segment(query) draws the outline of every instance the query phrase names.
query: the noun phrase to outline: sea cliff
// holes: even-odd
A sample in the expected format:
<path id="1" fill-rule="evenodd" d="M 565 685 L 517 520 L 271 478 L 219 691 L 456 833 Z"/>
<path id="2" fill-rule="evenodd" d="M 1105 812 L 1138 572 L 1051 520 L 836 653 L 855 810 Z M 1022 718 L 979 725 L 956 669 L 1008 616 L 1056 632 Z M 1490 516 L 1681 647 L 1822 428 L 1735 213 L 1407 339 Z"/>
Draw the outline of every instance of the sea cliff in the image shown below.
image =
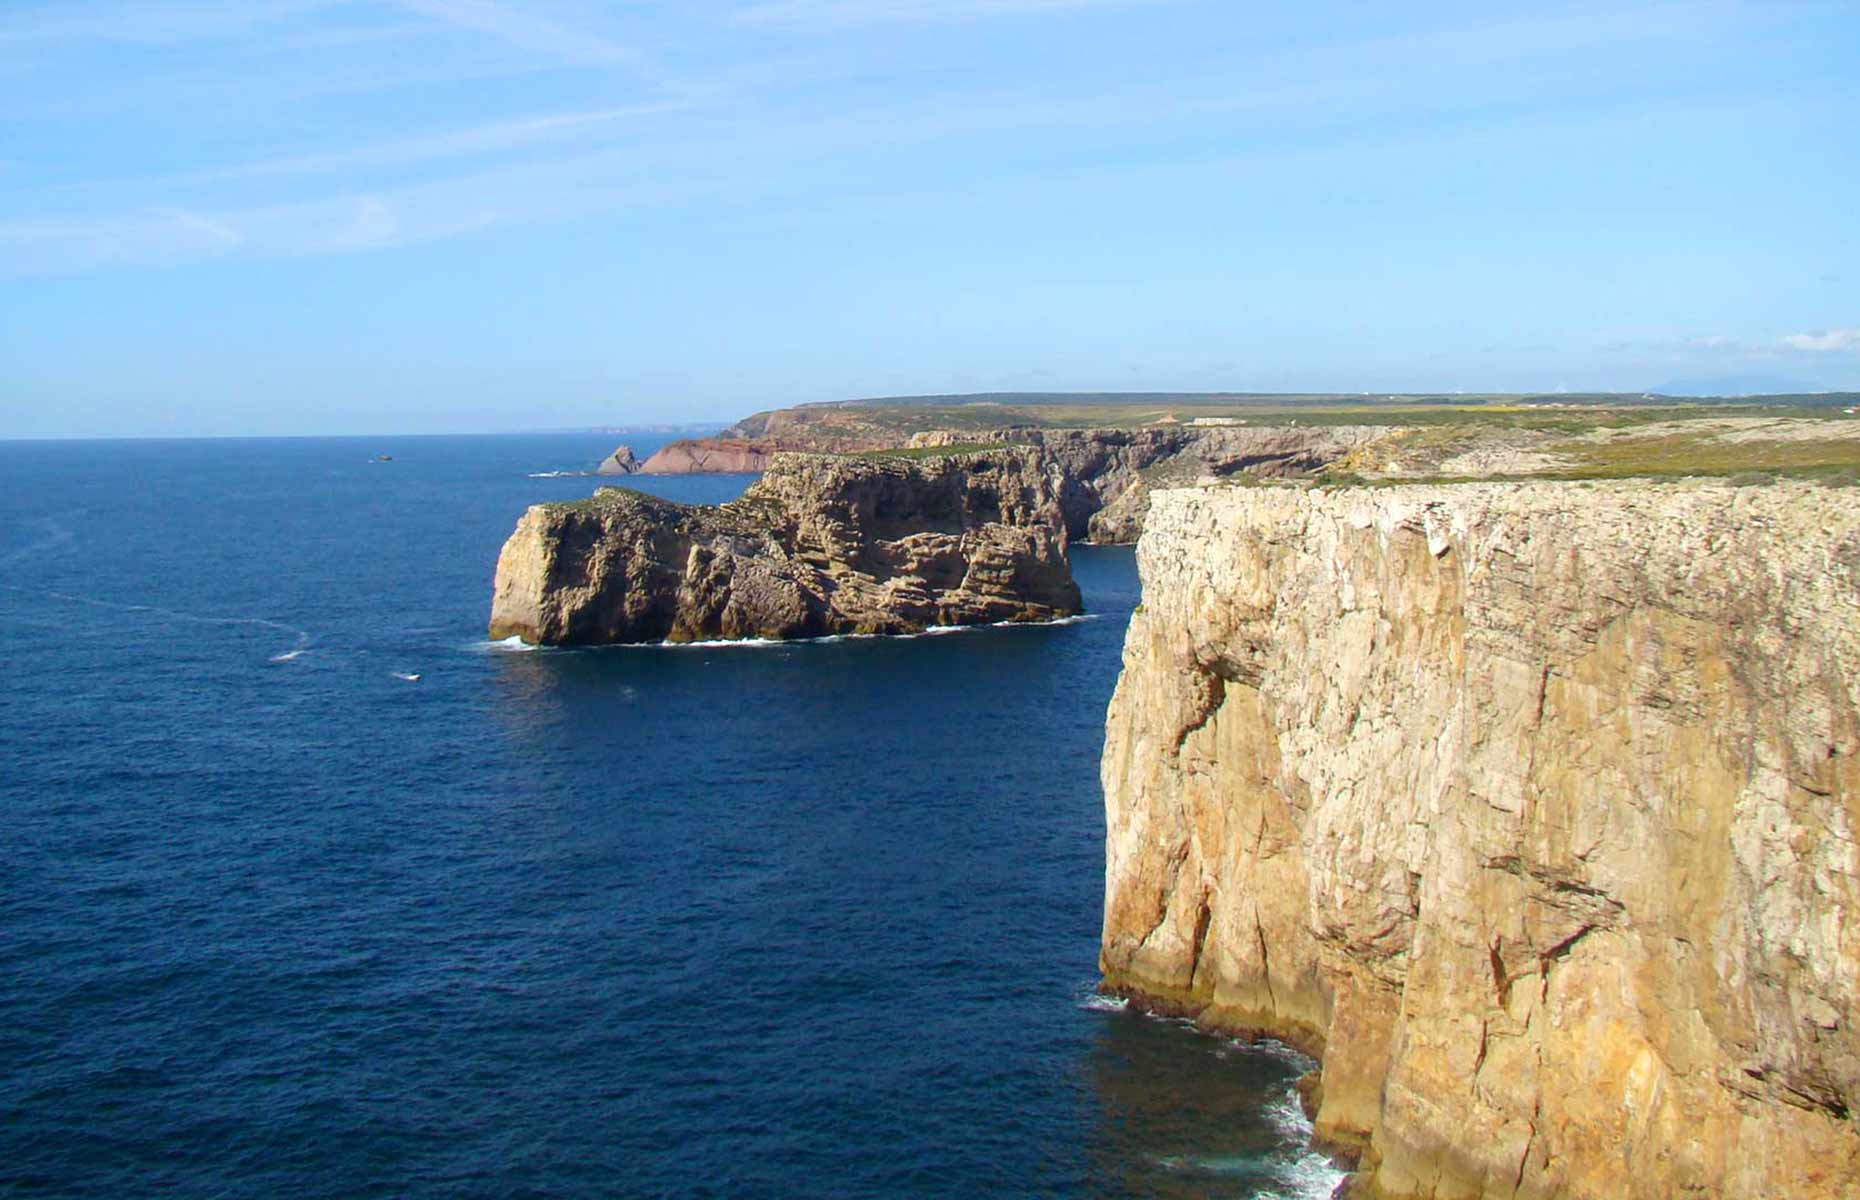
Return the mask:
<path id="1" fill-rule="evenodd" d="M 1037 460 L 1034 469 L 1050 476 L 1069 538 L 1103 544 L 1134 542 L 1140 533 L 1151 486 L 1238 474 L 1278 476 L 1310 474 L 1362 448 L 1397 437 L 1404 429 L 1363 425 L 1269 425 L 1226 427 L 1043 429 L 1016 427 L 923 431 L 907 434 L 894 430 L 785 423 L 748 420 L 721 437 L 672 442 L 646 460 L 640 472 L 651 475 L 753 472 L 763 470 L 777 454 L 791 452 L 862 455 L 899 450 L 923 451 L 994 443 L 1022 447 Z"/>
<path id="2" fill-rule="evenodd" d="M 532 506 L 499 553 L 489 635 L 550 645 L 911 633 L 933 626 L 1054 619 L 1080 611 L 1053 483 L 1025 450 L 1007 449 L 920 461 L 782 455 L 739 500 L 716 507 L 685 506 L 626 489 L 604 488 L 587 501 Z"/>
<path id="3" fill-rule="evenodd" d="M 1860 853 L 1860 510 L 1849 493 L 1796 483 L 1759 487 L 1635 481 L 1336 488 L 1214 486 L 1158 491 L 1138 553 L 1143 589 L 1110 713 L 1102 768 L 1108 832 L 1102 967 L 1107 988 L 1220 1027 L 1282 1036 L 1322 1057 L 1321 1086 L 1312 1089 L 1319 1136 L 1362 1155 L 1354 1194 L 1390 1198 L 1829 1198 L 1860 1189 Z"/>

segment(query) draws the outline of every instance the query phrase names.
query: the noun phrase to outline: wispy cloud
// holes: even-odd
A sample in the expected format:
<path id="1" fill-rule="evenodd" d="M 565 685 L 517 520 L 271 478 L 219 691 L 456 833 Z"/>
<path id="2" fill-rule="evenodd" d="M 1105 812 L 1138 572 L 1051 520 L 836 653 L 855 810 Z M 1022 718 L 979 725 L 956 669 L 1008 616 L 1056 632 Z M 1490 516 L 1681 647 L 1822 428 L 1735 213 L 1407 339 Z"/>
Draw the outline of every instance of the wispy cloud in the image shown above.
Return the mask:
<path id="1" fill-rule="evenodd" d="M 737 10 L 734 19 L 745 24 L 807 26 L 836 26 L 898 22 L 960 21 L 980 18 L 1025 16 L 1093 8 L 1131 7 L 1169 2 L 1165 0 L 767 0 Z"/>
<path id="2" fill-rule="evenodd" d="M 216 258 L 235 252 L 248 241 L 247 233 L 223 217 L 185 209 L 167 209 L 132 215 L 64 220 L 37 220 L 0 222 L 0 274 L 24 276 L 116 265 L 156 265 Z"/>
<path id="3" fill-rule="evenodd" d="M 1623 338 L 1603 343 L 1597 348 L 1611 354 L 1659 354 L 1676 361 L 1728 360 L 1733 359 L 1777 361 L 1800 355 L 1822 355 L 1845 352 L 1860 352 L 1860 328 L 1833 328 L 1824 330 L 1773 336 L 1731 336 L 1722 334 Z"/>
<path id="4" fill-rule="evenodd" d="M 639 50 L 588 29 L 566 25 L 532 10 L 489 0 L 393 0 L 399 7 L 458 27 L 493 36 L 528 50 L 576 63 L 606 63 L 623 62 L 637 64 L 643 60 Z"/>
<path id="5" fill-rule="evenodd" d="M 295 124 L 318 142 L 201 141 L 210 158 L 138 160 L 133 178 L 102 174 L 12 191 L 0 214 L 1 274 L 27 260 L 33 269 L 350 252 L 632 204 L 656 193 L 730 195 L 795 187 L 796 173 L 856 163 L 858 179 L 913 179 L 916 173 L 865 161 L 912 145 L 969 141 L 985 151 L 1027 131 L 1076 129 L 1110 145 L 1139 141 L 1148 129 L 1169 126 L 1183 138 L 1218 130 L 1221 162 L 1236 163 L 1285 152 L 1328 162 L 1357 140 L 1384 141 L 1454 105 L 1525 102 L 1564 76 L 1537 58 L 1627 41 L 1692 35 L 1693 26 L 1641 13 L 1598 28 L 1566 16 L 1319 43 L 1245 64 L 1199 62 L 1167 77 L 1030 83 L 1018 74 L 937 80 L 931 89 L 852 90 L 824 105 L 832 84 L 870 75 L 867 57 L 825 62 L 735 64 L 708 93 L 693 86 L 615 87 L 608 71 L 563 71 L 553 62 L 537 75 L 575 83 L 552 94 L 565 108 L 433 132 L 400 124 L 407 113 L 383 107 L 379 126 Z M 478 0 L 323 0 L 344 21 L 393 19 L 395 26 L 344 24 L 330 33 L 438 25 L 487 36 L 438 38 L 434 54 L 327 55 L 308 60 L 320 80 L 351 70 L 372 79 L 402 69 L 467 73 L 542 56 L 574 64 L 624 63 L 634 85 L 652 76 L 632 46 L 611 38 L 616 14 L 639 16 L 645 7 Z M 1097 7 L 1134 9 L 1186 0 L 759 0 L 729 13 L 739 19 L 798 25 L 1042 14 Z M 1478 83 L 1468 91 L 1408 85 L 1430 65 L 1445 61 Z M 234 22 L 239 5 L 148 0 L 151 8 L 213 11 Z M 310 7 L 316 0 L 249 0 L 254 8 L 282 14 Z M 252 161 L 225 163 L 231 145 L 268 145 Z M 905 207 L 921 200 L 912 184 L 896 195 Z M 220 79 L 225 55 L 215 46 L 211 75 Z M 682 112 L 693 119 L 644 122 L 645 117 Z M 858 202 L 869 211 L 886 197 L 861 193 Z M 1734 352 L 1729 340 L 1690 349 Z M 252 78 L 275 65 L 268 59 L 249 68 Z M 267 76 L 272 92 L 295 92 Z M 650 126 L 635 137 L 628 121 Z"/>
<path id="6" fill-rule="evenodd" d="M 381 167 L 400 168 L 452 158 L 478 156 L 518 150 L 642 118 L 682 111 L 693 107 L 686 101 L 670 101 L 518 118 L 427 136 L 392 140 L 324 152 L 268 159 L 173 177 L 168 182 L 190 184 L 259 176 L 323 173 Z"/>
<path id="7" fill-rule="evenodd" d="M 447 239 L 487 229 L 662 202 L 669 199 L 742 190 L 746 181 L 728 173 L 676 180 L 634 164 L 625 153 L 594 153 L 548 162 L 521 163 L 438 180 L 362 190 L 349 189 L 301 201 L 219 208 L 154 207 L 138 211 L 65 219 L 0 221 L 0 277 L 41 275 L 131 265 L 154 266 L 225 259 L 272 260 L 364 252 Z"/>
<path id="8" fill-rule="evenodd" d="M 298 18 L 332 6 L 332 0 L 198 0 L 186 3 L 139 0 L 129 3 L 101 1 L 93 3 L 28 4 L 10 8 L 5 28 L 0 28 L 0 48 L 64 42 L 101 42 L 171 44 L 245 35 L 278 22 Z"/>
<path id="9" fill-rule="evenodd" d="M 1860 351 L 1860 328 L 1845 328 L 1786 335 L 1781 340 L 1783 345 L 1792 350 L 1813 353 Z"/>
<path id="10" fill-rule="evenodd" d="M 457 214 L 417 229 L 408 227 L 392 203 L 383 197 L 367 195 L 306 204 L 212 212 L 173 209 L 61 222 L 0 222 L 0 275 L 27 276 L 124 265 L 154 266 L 232 258 L 276 259 L 377 249 L 464 232 L 483 223 Z"/>

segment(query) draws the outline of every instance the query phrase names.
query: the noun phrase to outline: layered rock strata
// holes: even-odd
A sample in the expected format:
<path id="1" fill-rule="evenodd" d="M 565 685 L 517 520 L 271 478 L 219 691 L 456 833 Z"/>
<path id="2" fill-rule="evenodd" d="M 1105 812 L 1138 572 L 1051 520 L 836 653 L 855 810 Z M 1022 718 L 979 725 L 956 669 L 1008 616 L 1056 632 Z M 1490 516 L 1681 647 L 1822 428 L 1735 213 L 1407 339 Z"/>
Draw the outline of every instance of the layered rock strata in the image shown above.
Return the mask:
<path id="1" fill-rule="evenodd" d="M 910 633 L 934 626 L 1054 619 L 1080 611 L 1052 484 L 1026 451 L 1007 450 L 921 461 L 782 455 L 739 500 L 717 507 L 685 506 L 624 489 L 603 489 L 587 502 L 535 505 L 524 514 L 498 558 L 489 631 L 494 640 L 515 636 L 532 643 L 575 644 L 811 637 L 835 634 Z"/>
<path id="2" fill-rule="evenodd" d="M 1834 489 L 1633 483 L 1354 487 L 1208 487 L 1158 492 L 1138 552 L 1144 600 L 1130 627 L 1103 760 L 1108 837 L 1102 964 L 1106 987 L 1224 1028 L 1274 1033 L 1322 1056 L 1317 1132 L 1363 1153 L 1354 1194 L 1390 1198 L 1829 1198 L 1860 1194 L 1860 852 L 1860 509 Z"/>
<path id="3" fill-rule="evenodd" d="M 641 473 L 655 475 L 669 474 L 750 473 L 765 470 L 769 460 L 781 447 L 764 443 L 722 438 L 680 439 L 668 444 L 648 457 L 639 469 Z"/>
<path id="4" fill-rule="evenodd" d="M 643 465 L 628 445 L 620 445 L 598 465 L 595 474 L 605 476 L 618 476 L 638 473 Z"/>

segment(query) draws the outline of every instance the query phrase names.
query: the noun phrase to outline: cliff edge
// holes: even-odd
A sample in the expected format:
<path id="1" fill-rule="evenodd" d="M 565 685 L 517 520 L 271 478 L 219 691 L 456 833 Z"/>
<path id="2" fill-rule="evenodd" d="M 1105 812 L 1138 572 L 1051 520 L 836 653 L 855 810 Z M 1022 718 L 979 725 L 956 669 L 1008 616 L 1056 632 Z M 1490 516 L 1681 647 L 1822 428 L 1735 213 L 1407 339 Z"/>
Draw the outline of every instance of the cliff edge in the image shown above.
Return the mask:
<path id="1" fill-rule="evenodd" d="M 1397 426 L 1287 424 L 1208 428 L 1082 429 L 989 428 L 921 431 L 909 434 L 863 427 L 852 433 L 835 426 L 819 429 L 772 420 L 770 424 L 752 419 L 734 428 L 763 431 L 756 437 L 723 437 L 672 442 L 649 458 L 640 469 L 645 475 L 761 471 L 779 453 L 867 454 L 898 450 L 962 449 L 990 443 L 1028 447 L 1040 453 L 1039 469 L 1052 477 L 1069 537 L 1097 543 L 1131 543 L 1139 536 L 1151 487 L 1192 482 L 1203 476 L 1253 475 L 1289 476 L 1313 473 L 1347 456 L 1410 432 Z"/>
<path id="2" fill-rule="evenodd" d="M 716 507 L 685 506 L 626 489 L 604 488 L 587 501 L 532 506 L 499 553 L 489 635 L 547 644 L 589 644 L 918 632 L 932 626 L 1054 619 L 1081 610 L 1052 484 L 1023 451 L 1004 450 L 919 461 L 784 455 L 739 500 Z"/>
<path id="3" fill-rule="evenodd" d="M 1390 1198 L 1830 1198 L 1860 1189 L 1860 853 L 1860 510 L 1849 493 L 1805 485 L 1486 483 L 1327 489 L 1219 486 L 1157 491 L 1138 553 L 1144 601 L 1130 626 L 1102 764 L 1108 831 L 1102 967 L 1107 988 L 1221 1027 L 1281 1035 L 1323 1057 L 1317 1132 L 1363 1154 L 1354 1194 Z"/>

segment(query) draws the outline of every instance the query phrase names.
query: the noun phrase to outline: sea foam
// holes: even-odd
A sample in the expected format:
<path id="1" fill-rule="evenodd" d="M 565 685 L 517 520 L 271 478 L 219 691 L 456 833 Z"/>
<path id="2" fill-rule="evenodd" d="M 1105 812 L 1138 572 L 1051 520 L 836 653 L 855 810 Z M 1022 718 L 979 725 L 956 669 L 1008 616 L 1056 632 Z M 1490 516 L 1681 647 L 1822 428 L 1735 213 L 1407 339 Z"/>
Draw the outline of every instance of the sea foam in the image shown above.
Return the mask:
<path id="1" fill-rule="evenodd" d="M 542 647 L 524 642 L 520 636 L 513 635 L 502 640 L 482 640 L 469 643 L 463 648 L 469 653 L 525 653 L 539 651 Z"/>
<path id="2" fill-rule="evenodd" d="M 989 623 L 932 626 L 917 632 L 892 634 L 876 633 L 833 634 L 814 637 L 783 639 L 756 638 L 740 639 L 716 639 L 685 642 L 627 643 L 597 648 L 608 649 L 752 649 L 791 646 L 826 645 L 857 641 L 887 640 L 898 641 L 975 632 L 992 629 L 1053 627 L 1073 625 L 1101 618 L 1101 613 L 1078 614 L 1042 621 L 1005 621 Z"/>
<path id="3" fill-rule="evenodd" d="M 1078 1003 L 1078 1007 L 1089 1011 L 1102 1012 L 1122 1012 L 1128 1010 L 1129 1002 L 1128 998 L 1105 995 L 1095 992 L 1082 998 Z"/>

